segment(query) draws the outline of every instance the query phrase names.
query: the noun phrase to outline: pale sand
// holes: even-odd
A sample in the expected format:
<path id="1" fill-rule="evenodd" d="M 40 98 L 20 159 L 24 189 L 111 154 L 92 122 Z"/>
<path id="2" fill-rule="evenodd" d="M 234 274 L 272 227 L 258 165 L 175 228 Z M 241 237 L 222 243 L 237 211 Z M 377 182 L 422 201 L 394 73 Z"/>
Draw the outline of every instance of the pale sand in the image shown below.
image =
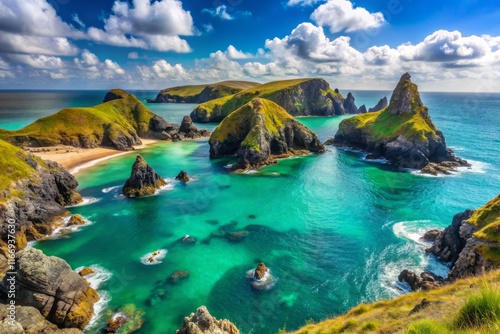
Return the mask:
<path id="1" fill-rule="evenodd" d="M 149 139 L 141 139 L 143 144 L 139 146 L 134 146 L 135 150 L 127 151 L 121 151 L 109 148 L 103 148 L 85 149 L 66 146 L 63 146 L 32 148 L 29 151 L 33 154 L 45 160 L 51 160 L 59 163 L 73 174 L 77 173 L 82 170 L 103 161 L 119 156 L 132 153 L 136 150 L 141 149 L 162 141 Z"/>

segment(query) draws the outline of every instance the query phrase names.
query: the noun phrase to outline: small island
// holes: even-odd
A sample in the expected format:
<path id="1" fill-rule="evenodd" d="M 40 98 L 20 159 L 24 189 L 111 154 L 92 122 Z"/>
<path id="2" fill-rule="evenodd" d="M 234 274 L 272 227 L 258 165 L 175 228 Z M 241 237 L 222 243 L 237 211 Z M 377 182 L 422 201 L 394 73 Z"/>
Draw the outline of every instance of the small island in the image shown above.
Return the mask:
<path id="1" fill-rule="evenodd" d="M 411 82 L 409 73 L 405 73 L 401 78 L 393 93 L 388 107 L 377 112 L 371 112 L 353 117 L 342 121 L 334 139 L 326 143 L 361 149 L 369 153 L 367 159 L 385 158 L 390 162 L 405 168 L 419 169 L 423 172 L 435 175 L 439 173 L 448 173 L 456 167 L 463 166 L 470 166 L 467 162 L 455 156 L 452 150 L 446 146 L 444 135 L 436 127 L 428 114 L 428 110 L 422 102 L 416 85 Z"/>
<path id="2" fill-rule="evenodd" d="M 259 167 L 274 162 L 278 158 L 307 154 L 311 152 L 320 153 L 325 151 L 316 134 L 297 121 L 278 105 L 270 100 L 256 98 L 233 112 L 223 120 L 213 133 L 209 140 L 210 148 L 210 158 L 216 158 L 236 154 L 239 159 L 235 169 L 246 169 Z"/>

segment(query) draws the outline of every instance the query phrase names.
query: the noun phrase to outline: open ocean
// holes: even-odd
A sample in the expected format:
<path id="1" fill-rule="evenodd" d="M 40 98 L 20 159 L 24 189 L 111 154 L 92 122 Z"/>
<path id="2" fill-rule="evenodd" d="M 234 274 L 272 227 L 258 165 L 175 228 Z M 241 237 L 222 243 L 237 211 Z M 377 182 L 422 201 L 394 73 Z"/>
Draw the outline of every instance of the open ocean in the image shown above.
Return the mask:
<path id="1" fill-rule="evenodd" d="M 447 143 L 459 157 L 469 160 L 473 167 L 450 176 L 432 177 L 409 171 L 397 173 L 393 166 L 378 162 L 366 162 L 362 153 L 331 147 L 326 154 L 282 160 L 276 165 L 246 174 L 228 174 L 224 166 L 233 162 L 232 158 L 210 160 L 207 140 L 161 143 L 138 151 L 157 172 L 169 181 L 169 185 L 156 196 L 130 200 L 120 196 L 121 188 L 128 177 L 136 154 L 132 153 L 99 163 L 76 173 L 80 191 L 89 204 L 72 208 L 70 212 L 80 214 L 92 223 L 75 233 L 33 244 L 48 255 L 60 256 L 73 267 L 94 266 L 99 274 L 93 278 L 103 300 L 97 308 L 102 312 L 88 329 L 88 333 L 98 333 L 107 319 L 104 314 L 130 304 L 145 312 L 145 322 L 139 333 L 174 333 L 182 324 L 183 318 L 204 304 L 215 317 L 231 319 L 244 333 L 276 333 L 280 329 L 295 330 L 309 321 L 318 321 L 344 312 L 359 303 L 395 297 L 404 293 L 404 286 L 397 286 L 397 275 L 405 268 L 419 271 L 426 269 L 446 276 L 447 267 L 424 253 L 426 246 L 418 238 L 426 230 L 448 226 L 454 214 L 481 206 L 500 192 L 500 94 L 422 93 L 422 99 L 436 125 L 444 133 Z M 0 95 L 0 128 L 17 129 L 66 107 L 99 104 L 105 95 L 104 91 L 17 92 L 4 90 Z M 245 273 L 256 266 L 259 261 L 265 261 L 277 282 L 270 290 L 257 292 L 251 289 Z M 324 141 L 334 135 L 341 120 L 349 116 L 298 118 Z M 148 104 L 149 109 L 170 121 L 178 122 L 195 107 L 191 104 Z M 390 92 L 370 91 L 353 91 L 358 107 L 362 104 L 372 107 L 385 95 L 390 99 Z M 145 265 L 140 259 L 156 249 L 166 251 L 161 264 Z M 177 270 L 189 271 L 189 279 L 177 285 L 168 284 L 167 278 Z M 185 185 L 173 179 L 182 168 L 195 180 Z M 230 232 L 243 232 L 247 236 L 240 242 L 230 241 L 220 236 Z M 157 92 L 130 91 L 140 99 L 154 98 Z M 178 241 L 186 234 L 197 238 L 196 245 L 187 245 Z M 197 124 L 213 131 L 213 124 Z"/>

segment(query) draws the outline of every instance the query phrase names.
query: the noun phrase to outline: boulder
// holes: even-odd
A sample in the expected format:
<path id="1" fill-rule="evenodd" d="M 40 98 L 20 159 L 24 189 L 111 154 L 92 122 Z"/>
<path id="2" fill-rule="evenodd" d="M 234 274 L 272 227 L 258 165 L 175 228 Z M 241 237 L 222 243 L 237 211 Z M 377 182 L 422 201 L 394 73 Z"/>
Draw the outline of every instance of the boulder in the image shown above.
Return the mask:
<path id="1" fill-rule="evenodd" d="M 422 272 L 419 277 L 415 272 L 405 269 L 398 275 L 398 279 L 400 282 L 404 282 L 408 283 L 413 291 L 423 290 L 426 291 L 439 287 L 443 284 L 444 280 L 442 277 L 433 274 L 428 272 Z"/>
<path id="2" fill-rule="evenodd" d="M 427 231 L 422 237 L 422 240 L 429 242 L 434 242 L 439 235 L 440 235 L 441 231 L 436 229 L 435 229 Z"/>
<path id="3" fill-rule="evenodd" d="M 305 154 L 310 152 L 321 153 L 326 150 L 315 134 L 288 114 L 278 105 L 268 100 L 257 98 L 235 111 L 221 122 L 210 138 L 210 157 L 215 158 L 236 154 L 238 158 L 237 168 L 242 169 L 253 168 L 274 162 L 274 158 Z"/>
<path id="4" fill-rule="evenodd" d="M 254 272 L 254 278 L 258 280 L 262 279 L 268 271 L 267 267 L 266 266 L 263 262 L 260 262 L 256 268 Z"/>
<path id="5" fill-rule="evenodd" d="M 94 305 L 99 299 L 97 293 L 81 276 L 74 272 L 64 260 L 56 257 L 48 257 L 39 250 L 30 248 L 18 252 L 16 258 L 16 270 L 15 279 L 18 287 L 16 298 L 17 304 L 21 306 L 31 306 L 37 309 L 47 320 L 61 328 L 76 328 L 83 329 L 90 321 L 94 313 Z M 9 280 L 12 275 L 6 275 L 0 285 L 0 293 L 5 299 L 10 285 Z"/>
<path id="6" fill-rule="evenodd" d="M 176 177 L 175 179 L 180 181 L 183 182 L 187 182 L 191 179 L 187 176 L 189 175 L 184 171 L 182 170 Z"/>
<path id="7" fill-rule="evenodd" d="M 122 191 L 125 196 L 130 197 L 137 197 L 151 195 L 155 194 L 156 190 L 167 184 L 165 180 L 158 175 L 151 166 L 149 166 L 145 160 L 139 155 L 138 155 L 135 162 L 132 167 L 131 177 L 126 181 L 125 185 Z"/>
<path id="8" fill-rule="evenodd" d="M 176 334 L 239 334 L 240 332 L 233 323 L 228 320 L 218 320 L 212 316 L 210 314 L 205 306 L 201 306 L 197 311 L 184 319 L 184 324 L 180 329 L 176 331 Z"/>

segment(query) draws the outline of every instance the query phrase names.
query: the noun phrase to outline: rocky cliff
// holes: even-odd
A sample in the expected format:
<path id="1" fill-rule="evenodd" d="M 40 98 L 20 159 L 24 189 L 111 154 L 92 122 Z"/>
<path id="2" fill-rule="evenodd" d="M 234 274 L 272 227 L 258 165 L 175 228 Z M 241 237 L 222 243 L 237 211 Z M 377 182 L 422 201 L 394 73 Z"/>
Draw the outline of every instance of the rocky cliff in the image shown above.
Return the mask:
<path id="1" fill-rule="evenodd" d="M 176 331 L 176 334 L 238 334 L 240 333 L 236 326 L 228 320 L 218 320 L 212 316 L 210 314 L 205 306 L 201 306 L 197 311 L 184 319 L 184 324 L 180 329 Z"/>
<path id="2" fill-rule="evenodd" d="M 482 207 L 473 211 L 467 210 L 454 216 L 452 224 L 439 234 L 432 246 L 427 251 L 435 255 L 443 261 L 452 263 L 452 267 L 448 279 L 453 280 L 469 276 L 480 275 L 489 270 L 500 268 L 500 194 Z"/>
<path id="3" fill-rule="evenodd" d="M 136 160 L 132 167 L 131 177 L 127 180 L 122 190 L 123 194 L 128 197 L 138 197 L 150 195 L 153 195 L 158 189 L 167 184 L 165 180 L 155 172 L 153 168 L 147 164 L 147 163 L 141 156 L 137 156 Z"/>
<path id="4" fill-rule="evenodd" d="M 347 146 L 361 149 L 370 153 L 369 158 L 375 158 L 384 157 L 389 161 L 402 167 L 420 169 L 431 174 L 446 173 L 459 166 L 468 166 L 467 162 L 456 157 L 451 149 L 447 148 L 443 134 L 433 124 L 428 114 L 428 110 L 421 101 L 417 86 L 411 82 L 409 73 L 407 73 L 402 76 L 393 93 L 388 107 L 378 112 L 373 112 L 353 117 L 342 121 L 334 139 L 334 144 L 341 146 Z"/>
<path id="5" fill-rule="evenodd" d="M 271 82 L 257 87 L 244 90 L 234 95 L 225 97 L 204 103 L 195 108 L 191 114 L 191 118 L 196 122 L 219 122 L 232 112 L 241 107 L 255 98 L 264 98 L 274 102 L 280 106 L 293 116 L 305 116 L 316 115 L 320 116 L 331 115 L 340 115 L 348 113 L 343 105 L 345 100 L 337 90 L 332 90 L 327 82 L 322 79 L 298 79 L 294 80 L 290 80 Z"/>
<path id="6" fill-rule="evenodd" d="M 173 87 L 160 91 L 156 98 L 153 100 L 148 100 L 149 103 L 202 103 L 219 98 L 238 93 L 244 89 L 259 86 L 260 84 L 255 82 L 237 81 L 224 81 L 218 83 L 203 85 L 192 85 Z"/>
<path id="7" fill-rule="evenodd" d="M 53 115 L 42 118 L 22 129 L 15 131 L 0 130 L 0 137 L 18 146 L 38 147 L 64 145 L 86 148 L 93 148 L 101 146 L 110 147 L 120 150 L 132 150 L 133 146 L 142 144 L 141 139 L 178 140 L 183 136 L 179 134 L 179 125 L 167 122 L 159 116 L 154 114 L 147 108 L 133 95 L 119 89 L 113 89 L 106 94 L 103 104 L 85 108 L 70 108 L 64 109 Z"/>
<path id="8" fill-rule="evenodd" d="M 214 158 L 236 154 L 238 158 L 238 168 L 244 169 L 263 165 L 271 162 L 273 158 L 282 157 L 313 152 L 323 152 L 324 148 L 315 134 L 288 114 L 284 109 L 269 100 L 256 98 L 235 111 L 222 121 L 213 133 L 209 140 L 210 148 L 210 157 Z"/>
<path id="9" fill-rule="evenodd" d="M 22 249 L 27 245 L 27 241 L 37 239 L 51 233 L 53 229 L 52 224 L 55 218 L 66 212 L 65 206 L 77 204 L 81 201 L 81 197 L 75 190 L 78 185 L 77 180 L 61 166 L 54 162 L 44 161 L 0 139 L 0 168 L 3 172 L 0 178 L 0 224 L 0 273 L 5 270 L 7 252 L 8 225 L 4 222 L 15 221 L 16 249 Z"/>
<path id="10" fill-rule="evenodd" d="M 17 305 L 34 307 L 49 321 L 61 328 L 77 328 L 82 329 L 88 324 L 94 313 L 94 303 L 100 299 L 97 294 L 81 276 L 74 272 L 64 260 L 56 257 L 48 257 L 39 250 L 33 248 L 29 248 L 18 252 L 16 256 L 15 279 L 17 288 L 16 301 Z M 7 302 L 7 294 L 9 290 L 11 274 L 5 276 L 0 284 L 0 294 L 3 302 Z"/>

